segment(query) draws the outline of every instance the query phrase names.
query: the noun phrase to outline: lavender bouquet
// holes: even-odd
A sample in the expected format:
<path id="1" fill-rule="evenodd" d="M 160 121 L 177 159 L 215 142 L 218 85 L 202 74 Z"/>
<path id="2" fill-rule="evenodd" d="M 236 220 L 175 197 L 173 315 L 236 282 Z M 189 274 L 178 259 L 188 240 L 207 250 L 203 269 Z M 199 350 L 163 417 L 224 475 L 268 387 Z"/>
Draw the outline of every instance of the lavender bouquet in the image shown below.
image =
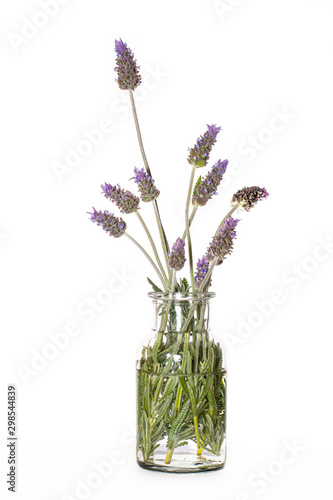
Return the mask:
<path id="1" fill-rule="evenodd" d="M 120 88 L 128 91 L 144 167 L 135 169 L 132 179 L 137 186 L 138 196 L 120 186 L 106 183 L 101 186 L 103 195 L 118 208 L 122 214 L 136 213 L 151 247 L 152 254 L 127 232 L 127 222 L 107 210 L 89 212 L 91 221 L 102 227 L 107 234 L 116 238 L 125 236 L 145 255 L 156 273 L 159 282 L 148 278 L 156 308 L 155 337 L 142 348 L 137 367 L 137 406 L 138 410 L 137 431 L 138 463 L 144 467 L 179 472 L 217 468 L 224 465 L 224 459 L 219 458 L 225 439 L 225 374 L 223 354 L 220 344 L 208 337 L 208 300 L 214 295 L 210 290 L 214 268 L 221 265 L 232 252 L 239 220 L 233 217 L 234 212 L 242 210 L 249 211 L 257 202 L 268 197 L 267 189 L 254 186 L 240 189 L 232 197 L 230 210 L 218 224 L 204 255 L 198 258 L 195 270 L 190 228 L 198 209 L 205 206 L 216 193 L 228 166 L 228 161 L 219 159 L 204 176 L 196 178 L 197 170 L 207 167 L 211 152 L 221 128 L 210 124 L 193 146 L 188 149 L 188 162 L 191 167 L 189 184 L 184 214 L 185 229 L 170 248 L 162 223 L 157 201 L 161 191 L 156 187 L 145 153 L 134 100 L 134 92 L 141 82 L 138 65 L 131 50 L 121 39 L 115 41 L 117 82 Z M 156 244 L 141 214 L 140 201 L 152 204 L 156 219 L 162 253 L 161 257 Z M 189 266 L 189 278 L 177 278 L 177 273 L 183 269 L 186 261 L 186 254 Z"/>

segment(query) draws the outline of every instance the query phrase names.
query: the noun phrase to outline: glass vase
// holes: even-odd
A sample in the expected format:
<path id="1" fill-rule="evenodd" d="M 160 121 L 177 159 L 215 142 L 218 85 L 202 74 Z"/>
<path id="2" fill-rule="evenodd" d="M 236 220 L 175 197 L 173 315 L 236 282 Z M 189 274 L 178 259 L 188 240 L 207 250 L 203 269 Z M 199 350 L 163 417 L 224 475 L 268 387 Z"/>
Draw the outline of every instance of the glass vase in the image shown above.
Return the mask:
<path id="1" fill-rule="evenodd" d="M 137 363 L 137 460 L 140 467 L 166 472 L 195 472 L 219 469 L 224 466 L 226 454 L 226 374 L 223 352 L 220 343 L 212 338 L 209 326 L 210 301 L 216 294 L 208 293 L 150 293 L 154 308 L 152 334 L 140 348 Z"/>

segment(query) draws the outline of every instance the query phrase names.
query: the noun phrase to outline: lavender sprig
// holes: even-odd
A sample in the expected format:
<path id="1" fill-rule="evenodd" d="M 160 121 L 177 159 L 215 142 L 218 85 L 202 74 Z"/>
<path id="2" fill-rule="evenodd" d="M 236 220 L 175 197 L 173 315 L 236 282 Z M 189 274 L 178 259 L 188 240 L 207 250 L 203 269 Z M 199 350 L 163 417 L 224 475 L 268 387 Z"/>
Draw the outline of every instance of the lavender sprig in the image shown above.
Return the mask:
<path id="1" fill-rule="evenodd" d="M 212 196 L 217 194 L 217 189 L 221 181 L 226 170 L 228 164 L 228 160 L 223 161 L 219 160 L 216 164 L 214 164 L 210 172 L 202 179 L 197 187 L 196 186 L 195 192 L 192 197 L 192 204 L 195 205 L 204 206 Z"/>
<path id="2" fill-rule="evenodd" d="M 177 239 L 173 246 L 171 251 L 168 255 L 168 260 L 170 268 L 175 270 L 177 271 L 181 270 L 184 266 L 186 260 L 185 255 L 185 242 L 182 238 L 177 238 Z"/>
<path id="3" fill-rule="evenodd" d="M 141 200 L 144 202 L 149 202 L 155 200 L 159 196 L 160 192 L 155 186 L 155 182 L 149 174 L 145 172 L 143 168 L 140 170 L 136 168 L 134 170 L 135 176 L 130 179 L 130 180 L 134 179 L 138 187 L 140 194 Z"/>
<path id="4" fill-rule="evenodd" d="M 202 167 L 206 165 L 208 161 L 211 150 L 216 141 L 217 135 L 221 129 L 215 125 L 207 125 L 208 130 L 201 136 L 197 139 L 197 143 L 192 147 L 194 148 L 189 149 L 188 162 L 193 165 L 197 167 Z"/>
<path id="5" fill-rule="evenodd" d="M 122 236 L 125 232 L 127 227 L 126 222 L 121 218 L 116 217 L 108 211 L 97 211 L 93 206 L 93 213 L 87 212 L 91 215 L 90 220 L 103 228 L 103 230 L 113 237 L 118 238 Z"/>
<path id="6" fill-rule="evenodd" d="M 93 212 L 88 212 L 90 216 L 90 220 L 103 228 L 104 231 L 111 236 L 118 238 L 124 235 L 128 238 L 142 251 L 145 256 L 149 261 L 155 270 L 159 277 L 163 286 L 164 290 L 166 289 L 166 280 L 164 276 L 163 276 L 153 260 L 143 247 L 131 236 L 125 232 L 127 227 L 126 222 L 121 218 L 116 217 L 107 210 L 103 211 L 97 211 L 93 206 Z"/>
<path id="7" fill-rule="evenodd" d="M 151 177 L 151 172 L 145 152 L 142 139 L 135 103 L 133 92 L 130 88 L 129 93 L 132 111 L 139 145 L 143 161 L 148 175 Z M 168 265 L 167 255 L 169 251 L 169 246 L 168 242 L 162 223 L 157 201 L 155 198 L 153 201 L 153 206 L 157 223 L 164 255 L 167 268 Z M 168 269 L 169 277 L 169 282 L 171 279 L 171 271 L 172 270 Z"/>
<path id="8" fill-rule="evenodd" d="M 140 199 L 129 191 L 122 189 L 119 185 L 115 186 L 106 183 L 103 185 L 101 187 L 105 197 L 111 201 L 116 204 L 116 205 L 120 210 L 123 213 L 129 214 L 137 210 L 138 210 Z"/>
<path id="9" fill-rule="evenodd" d="M 139 73 L 139 69 L 134 58 L 134 55 L 130 48 L 120 39 L 115 41 L 115 50 L 117 55 L 115 71 L 116 71 L 118 75 L 117 82 L 120 88 L 126 90 L 135 90 L 141 83 L 142 79 Z"/>
<path id="10" fill-rule="evenodd" d="M 257 186 L 250 187 L 246 187 L 239 190 L 233 195 L 231 202 L 232 206 L 238 203 L 244 210 L 249 211 L 253 207 L 254 207 L 257 202 L 264 199 L 268 197 L 269 195 L 265 188 L 261 188 Z"/>
<path id="11" fill-rule="evenodd" d="M 205 257 L 203 255 L 202 259 L 198 259 L 197 268 L 195 276 L 195 282 L 196 289 L 197 291 L 200 287 L 200 286 L 207 274 L 208 273 L 210 264 Z M 210 286 L 211 284 L 211 279 L 209 285 Z"/>
<path id="12" fill-rule="evenodd" d="M 217 233 L 213 238 L 207 250 L 206 259 L 211 262 L 216 258 L 219 260 L 223 260 L 227 255 L 232 253 L 233 247 L 233 242 L 236 237 L 236 233 L 235 229 L 239 221 L 240 220 L 229 217 L 224 223 Z"/>
<path id="13" fill-rule="evenodd" d="M 167 277 L 161 262 L 157 251 L 156 246 L 147 226 L 138 211 L 140 199 L 129 191 L 122 189 L 119 185 L 115 186 L 106 183 L 103 185 L 101 185 L 104 196 L 115 204 L 119 208 L 122 213 L 131 214 L 129 213 L 135 212 L 149 240 L 155 256 L 158 265 L 162 274 L 164 282 L 167 282 Z"/>
<path id="14" fill-rule="evenodd" d="M 236 233 L 235 229 L 239 221 L 230 217 L 224 221 L 215 234 L 211 243 L 207 250 L 205 257 L 211 264 L 206 274 L 199 287 L 198 291 L 202 292 L 205 291 L 207 286 L 210 281 L 212 273 L 216 264 L 221 264 L 227 255 L 232 253 L 233 247 L 233 241 L 236 237 Z M 189 317 L 192 313 L 192 308 L 189 315 Z"/>

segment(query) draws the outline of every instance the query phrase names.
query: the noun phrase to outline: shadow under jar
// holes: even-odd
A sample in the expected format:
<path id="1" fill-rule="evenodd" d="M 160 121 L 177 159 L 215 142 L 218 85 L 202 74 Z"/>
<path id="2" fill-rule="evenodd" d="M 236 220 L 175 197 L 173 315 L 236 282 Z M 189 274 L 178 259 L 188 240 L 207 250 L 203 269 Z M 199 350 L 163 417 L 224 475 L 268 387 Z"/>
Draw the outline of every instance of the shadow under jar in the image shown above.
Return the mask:
<path id="1" fill-rule="evenodd" d="M 186 473 L 219 469 L 224 466 L 226 454 L 226 373 L 223 352 L 220 344 L 211 337 L 209 327 L 209 302 L 216 294 L 208 293 L 148 293 L 149 297 L 153 299 L 154 311 L 153 335 L 140 349 L 137 364 L 137 460 L 140 467 L 166 472 Z"/>

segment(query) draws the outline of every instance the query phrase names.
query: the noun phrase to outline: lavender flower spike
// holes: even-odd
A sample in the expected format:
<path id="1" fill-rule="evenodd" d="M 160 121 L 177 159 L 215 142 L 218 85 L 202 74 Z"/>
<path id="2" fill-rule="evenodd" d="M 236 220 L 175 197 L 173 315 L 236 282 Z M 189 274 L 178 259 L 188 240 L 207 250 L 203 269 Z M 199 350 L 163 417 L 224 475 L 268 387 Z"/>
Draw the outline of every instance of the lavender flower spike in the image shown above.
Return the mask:
<path id="1" fill-rule="evenodd" d="M 208 130 L 204 134 L 198 138 L 196 143 L 193 148 L 189 149 L 189 153 L 188 160 L 189 163 L 198 167 L 202 167 L 206 165 L 209 158 L 209 155 L 214 144 L 215 144 L 217 135 L 221 129 L 215 125 L 207 125 Z"/>
<path id="2" fill-rule="evenodd" d="M 196 188 L 193 195 L 192 200 L 193 205 L 204 206 L 212 196 L 217 194 L 217 189 L 221 181 L 226 170 L 228 164 L 228 160 L 223 160 L 225 161 L 218 160 L 218 162 L 214 165 L 209 173 L 202 179 L 200 183 Z"/>
<path id="3" fill-rule="evenodd" d="M 140 194 L 141 200 L 144 202 L 149 202 L 155 200 L 159 196 L 160 192 L 153 183 L 155 182 L 150 175 L 145 172 L 143 168 L 140 170 L 136 168 L 134 170 L 135 176 L 129 180 L 135 179 L 135 183 L 137 183 Z"/>
<path id="4" fill-rule="evenodd" d="M 241 189 L 234 194 L 231 203 L 232 206 L 236 204 L 236 203 L 240 203 L 243 208 L 248 211 L 259 201 L 264 199 L 268 197 L 269 195 L 265 188 L 260 188 L 257 186 L 252 186 L 254 187 L 249 187 Z"/>
<path id="5" fill-rule="evenodd" d="M 122 236 L 126 230 L 127 225 L 126 225 L 125 221 L 121 218 L 116 217 L 108 211 L 98 211 L 93 207 L 93 213 L 87 212 L 91 215 L 90 220 L 100 226 L 111 236 L 118 238 Z"/>
<path id="6" fill-rule="evenodd" d="M 130 48 L 120 39 L 115 41 L 115 50 L 117 55 L 115 71 L 117 72 L 118 76 L 117 82 L 120 88 L 126 90 L 135 90 L 141 83 L 141 77 L 139 73 L 139 69 L 134 58 L 134 55 Z"/>
<path id="7" fill-rule="evenodd" d="M 214 236 L 212 241 L 209 246 L 205 257 L 209 261 L 213 261 L 217 257 L 220 264 L 227 255 L 232 253 L 233 247 L 233 241 L 236 237 L 236 233 L 235 229 L 239 221 L 239 220 L 229 217 L 224 223 L 222 227 L 219 230 L 216 236 Z"/>
<path id="8" fill-rule="evenodd" d="M 119 183 L 117 186 L 113 186 L 107 183 L 101 186 L 104 196 L 114 203 L 115 203 L 122 213 L 128 214 L 133 212 L 137 210 L 140 202 L 139 198 L 133 194 L 129 191 L 120 188 Z"/>
<path id="9" fill-rule="evenodd" d="M 210 264 L 205 257 L 203 255 L 202 259 L 198 259 L 197 268 L 194 280 L 195 280 L 195 286 L 197 290 L 198 290 L 205 277 L 208 272 Z M 211 284 L 211 279 L 208 286 L 208 288 Z"/>
<path id="10" fill-rule="evenodd" d="M 186 260 L 185 257 L 185 242 L 182 238 L 178 238 L 173 246 L 171 251 L 168 255 L 168 261 L 170 268 L 175 270 L 177 271 L 181 270 L 184 266 Z"/>

